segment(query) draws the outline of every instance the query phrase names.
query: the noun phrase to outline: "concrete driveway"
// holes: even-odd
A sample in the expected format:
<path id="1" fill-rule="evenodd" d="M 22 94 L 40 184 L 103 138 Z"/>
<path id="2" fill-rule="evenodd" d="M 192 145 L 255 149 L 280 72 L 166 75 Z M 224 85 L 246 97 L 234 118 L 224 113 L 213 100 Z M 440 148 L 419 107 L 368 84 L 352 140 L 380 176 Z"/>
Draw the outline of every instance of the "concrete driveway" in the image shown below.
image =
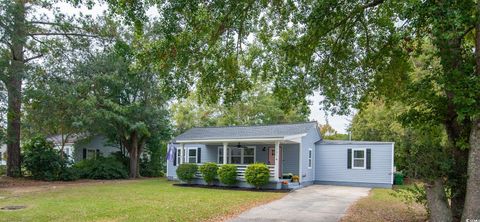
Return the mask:
<path id="1" fill-rule="evenodd" d="M 255 221 L 312 221 L 331 222 L 338 221 L 345 213 L 349 206 L 357 200 L 368 195 L 370 188 L 338 186 L 320 185 L 312 185 L 292 192 L 283 198 L 261 206 L 248 210 L 230 221 L 234 222 Z"/>

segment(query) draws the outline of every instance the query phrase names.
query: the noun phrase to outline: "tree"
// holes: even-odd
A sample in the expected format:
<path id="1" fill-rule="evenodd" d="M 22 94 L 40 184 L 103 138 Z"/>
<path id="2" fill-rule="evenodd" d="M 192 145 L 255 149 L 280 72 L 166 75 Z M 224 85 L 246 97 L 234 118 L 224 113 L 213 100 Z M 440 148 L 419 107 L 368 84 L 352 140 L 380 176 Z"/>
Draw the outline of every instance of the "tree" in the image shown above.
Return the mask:
<path id="1" fill-rule="evenodd" d="M 271 25 L 266 27 L 258 48 L 266 49 L 258 53 L 258 60 L 269 61 L 259 64 L 258 70 L 265 70 L 264 75 L 274 79 L 277 92 L 285 96 L 287 101 L 294 98 L 297 91 L 319 90 L 326 99 L 323 103 L 324 107 L 334 112 L 342 113 L 347 112 L 349 108 L 375 97 L 385 96 L 389 100 L 398 100 L 409 105 L 408 116 L 409 121 L 416 122 L 426 121 L 434 125 L 441 124 L 445 127 L 448 138 L 448 151 L 454 160 L 452 173 L 447 176 L 448 184 L 452 191 L 451 209 L 454 220 L 460 220 L 466 196 L 467 160 L 468 150 L 474 155 L 479 152 L 472 152 L 475 139 L 469 139 L 480 110 L 478 101 L 479 81 L 474 72 L 474 54 L 471 48 L 476 48 L 472 37 L 478 15 L 478 10 L 474 1 L 393 1 L 373 0 L 371 1 L 348 1 L 338 4 L 334 1 L 303 2 L 292 10 L 292 14 L 285 23 L 291 23 L 288 28 Z M 420 79 L 408 75 L 415 66 L 409 58 L 430 51 L 422 45 L 427 39 L 433 47 L 431 56 L 438 58 L 440 70 L 427 70 Z M 478 158 L 470 158 L 470 179 L 475 180 L 477 162 Z M 465 204 L 473 208 L 467 212 L 480 212 L 480 204 Z M 472 185 L 470 194 L 476 197 L 470 200 L 477 199 L 478 188 Z M 443 188 L 433 190 L 444 192 Z M 269 72 L 273 69 L 280 72 Z"/>
<path id="2" fill-rule="evenodd" d="M 78 95 L 84 109 L 89 113 L 84 113 L 84 122 L 93 132 L 97 132 L 107 136 L 113 140 L 118 139 L 128 152 L 130 159 L 129 165 L 130 169 L 129 178 L 139 178 L 139 160 L 148 140 L 153 135 L 160 135 L 164 138 L 169 136 L 169 123 L 167 118 L 166 103 L 167 94 L 163 93 L 164 84 L 158 77 L 156 73 L 142 67 L 138 67 L 134 65 L 133 49 L 124 42 L 119 40 L 112 49 L 108 49 L 102 54 L 90 58 L 76 67 L 74 80 L 77 84 Z"/>
<path id="3" fill-rule="evenodd" d="M 81 124 L 82 107 L 75 93 L 74 83 L 71 78 L 64 78 L 56 73 L 46 73 L 40 69 L 36 74 L 30 77 L 26 85 L 25 93 L 25 105 L 24 109 L 26 113 L 23 126 L 26 131 L 26 135 L 32 137 L 36 135 L 48 136 L 57 135 L 61 135 L 60 147 L 62 155 L 64 146 L 69 139 L 76 134 L 83 133 L 85 130 Z M 68 72 L 61 68 L 60 72 L 64 71 L 63 75 Z"/>
<path id="4" fill-rule="evenodd" d="M 423 180 L 428 183 L 433 181 L 442 176 L 446 176 L 443 172 L 449 172 L 451 169 L 451 164 L 452 160 L 447 158 L 447 153 L 445 152 L 447 141 L 445 130 L 441 125 L 430 125 L 427 123 L 421 123 L 413 125 L 402 125 L 401 117 L 408 109 L 405 105 L 398 102 L 388 105 L 379 99 L 368 103 L 354 116 L 351 127 L 352 135 L 352 139 L 363 141 L 391 141 L 395 142 L 395 163 L 398 170 L 403 172 L 403 174 L 409 177 Z M 443 161 L 428 161 L 432 154 L 441 156 Z M 442 162 L 441 172 L 432 172 L 432 169 L 440 169 L 436 164 Z"/>
<path id="5" fill-rule="evenodd" d="M 243 125 L 262 124 L 270 124 L 285 123 L 305 121 L 308 117 L 308 107 L 304 107 L 300 105 L 290 110 L 282 110 L 281 103 L 271 92 L 263 88 L 262 84 L 256 84 L 258 85 L 242 95 L 240 99 L 232 104 L 215 104 L 199 103 L 198 97 L 202 96 L 197 92 L 192 92 L 190 96 L 172 105 L 172 114 L 178 133 L 181 133 L 193 127 L 212 126 Z"/>
<path id="6" fill-rule="evenodd" d="M 57 10 L 50 10 L 54 7 L 54 3 L 46 1 L 31 1 L 17 0 L 13 1 L 3 0 L 0 3 L 0 54 L 1 58 L 0 67 L 0 79 L 4 83 L 7 90 L 8 99 L 7 122 L 7 151 L 8 155 L 7 168 L 7 176 L 21 176 L 20 152 L 21 110 L 23 93 L 22 88 L 23 81 L 30 72 L 31 68 L 36 65 L 39 58 L 47 59 L 53 57 L 65 54 L 72 51 L 72 45 L 78 48 L 83 44 L 88 44 L 87 39 L 94 36 L 92 33 L 96 23 L 85 17 L 73 16 L 69 16 Z M 46 10 L 52 13 L 50 16 L 40 10 Z M 77 3 L 80 1 L 73 1 Z"/>

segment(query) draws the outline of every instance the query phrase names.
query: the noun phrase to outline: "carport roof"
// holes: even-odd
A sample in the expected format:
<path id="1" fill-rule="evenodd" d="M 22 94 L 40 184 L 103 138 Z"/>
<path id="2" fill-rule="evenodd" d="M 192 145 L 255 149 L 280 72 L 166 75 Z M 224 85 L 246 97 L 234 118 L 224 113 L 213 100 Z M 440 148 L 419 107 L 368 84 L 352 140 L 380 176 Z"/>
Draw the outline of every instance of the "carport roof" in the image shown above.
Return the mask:
<path id="1" fill-rule="evenodd" d="M 253 139 L 274 139 L 272 138 L 283 139 L 290 137 L 305 134 L 310 130 L 317 127 L 317 122 L 313 121 L 311 122 L 295 123 L 287 124 L 265 125 L 241 126 L 210 127 L 202 127 L 190 129 L 175 138 L 174 141 L 179 143 L 184 142 L 189 142 L 211 140 L 216 140 Z"/>

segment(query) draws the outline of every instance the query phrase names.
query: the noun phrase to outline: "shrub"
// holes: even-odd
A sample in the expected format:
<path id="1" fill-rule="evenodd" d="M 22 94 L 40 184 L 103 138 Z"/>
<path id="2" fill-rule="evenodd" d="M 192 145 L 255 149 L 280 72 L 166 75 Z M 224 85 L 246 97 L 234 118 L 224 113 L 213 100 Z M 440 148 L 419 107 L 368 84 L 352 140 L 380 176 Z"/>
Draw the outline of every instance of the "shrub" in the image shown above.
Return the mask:
<path id="1" fill-rule="evenodd" d="M 94 179 L 124 179 L 128 177 L 128 172 L 124 164 L 123 164 L 118 160 L 114 157 L 97 157 L 96 159 L 92 159 L 84 160 L 80 161 L 74 165 L 74 169 L 78 169 L 81 178 Z"/>
<path id="2" fill-rule="evenodd" d="M 189 183 L 193 180 L 198 169 L 198 167 L 196 164 L 192 163 L 183 163 L 185 164 L 180 164 L 177 168 L 176 173 L 179 179 L 185 182 Z"/>
<path id="3" fill-rule="evenodd" d="M 245 173 L 245 178 L 248 183 L 254 186 L 258 189 L 262 186 L 268 184 L 270 176 L 270 172 L 266 164 L 260 163 L 255 163 L 257 164 L 252 164 L 247 167 Z"/>
<path id="4" fill-rule="evenodd" d="M 199 171 L 200 171 L 206 183 L 210 185 L 213 183 L 217 176 L 218 167 L 216 163 L 210 162 L 209 163 L 205 163 L 205 164 L 199 167 Z"/>
<path id="5" fill-rule="evenodd" d="M 66 157 L 62 157 L 59 151 L 53 148 L 53 143 L 46 141 L 45 138 L 39 137 L 34 137 L 23 147 L 24 153 L 23 164 L 25 168 L 31 175 L 34 179 L 51 181 L 56 180 L 73 180 L 78 178 L 76 171 L 68 167 L 70 164 Z"/>
<path id="6" fill-rule="evenodd" d="M 226 164 L 219 167 L 218 171 L 217 171 L 220 182 L 227 185 L 232 185 L 236 184 L 237 180 L 237 174 L 236 170 L 237 170 L 235 165 L 230 164 Z"/>
<path id="7" fill-rule="evenodd" d="M 145 145 L 144 158 L 141 159 L 140 166 L 140 173 L 142 176 L 153 177 L 160 177 L 164 176 L 164 172 L 166 172 L 166 162 L 167 144 L 161 141 L 161 136 L 157 135 L 150 138 Z"/>
<path id="8" fill-rule="evenodd" d="M 6 166 L 0 166 L 0 176 L 2 176 L 6 174 Z"/>

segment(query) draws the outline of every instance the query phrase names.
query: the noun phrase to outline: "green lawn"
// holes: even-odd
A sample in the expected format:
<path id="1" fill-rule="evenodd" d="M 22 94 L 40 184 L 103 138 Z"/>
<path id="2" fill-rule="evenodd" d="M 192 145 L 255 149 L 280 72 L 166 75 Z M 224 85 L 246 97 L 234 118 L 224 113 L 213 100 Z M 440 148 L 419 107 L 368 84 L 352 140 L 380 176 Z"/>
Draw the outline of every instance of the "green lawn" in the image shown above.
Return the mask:
<path id="1" fill-rule="evenodd" d="M 414 203 L 408 205 L 402 201 L 399 197 L 392 195 L 395 191 L 391 189 L 373 188 L 368 196 L 359 200 L 349 208 L 345 216 L 340 220 L 343 222 L 369 221 L 373 222 L 384 221 L 415 221 L 422 222 L 427 220 L 426 210 L 421 205 Z"/>
<path id="2" fill-rule="evenodd" d="M 0 195 L 7 198 L 0 200 L 0 207 L 8 205 L 27 205 L 26 209 L 15 211 L 0 211 L 0 221 L 194 221 L 217 220 L 227 217 L 256 204 L 270 201 L 282 197 L 283 193 L 258 192 L 223 190 L 215 189 L 193 188 L 172 186 L 172 182 L 168 182 L 164 179 L 150 179 L 121 183 L 89 184 L 68 186 L 46 191 L 36 191 L 24 193 L 12 193 L 0 189 Z"/>

